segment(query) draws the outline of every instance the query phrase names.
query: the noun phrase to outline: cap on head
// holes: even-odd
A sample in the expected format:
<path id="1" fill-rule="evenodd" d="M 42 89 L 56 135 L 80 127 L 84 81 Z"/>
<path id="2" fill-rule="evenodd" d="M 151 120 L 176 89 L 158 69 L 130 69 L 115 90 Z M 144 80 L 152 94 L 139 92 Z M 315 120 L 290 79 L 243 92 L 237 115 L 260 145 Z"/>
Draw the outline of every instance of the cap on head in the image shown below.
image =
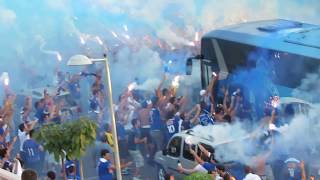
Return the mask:
<path id="1" fill-rule="evenodd" d="M 202 90 L 204 89 L 200 90 L 200 96 L 204 96 L 206 92 L 206 90 Z"/>
<path id="2" fill-rule="evenodd" d="M 71 167 L 75 167 L 75 164 L 73 163 L 70 164 L 66 166 L 67 169 Z"/>
<path id="3" fill-rule="evenodd" d="M 49 115 L 50 113 L 47 109 L 43 111 L 44 116 L 45 115 Z"/>
<path id="4" fill-rule="evenodd" d="M 297 163 L 297 164 L 301 162 L 297 159 L 295 158 L 288 158 L 286 161 L 285 159 L 285 163 Z"/>

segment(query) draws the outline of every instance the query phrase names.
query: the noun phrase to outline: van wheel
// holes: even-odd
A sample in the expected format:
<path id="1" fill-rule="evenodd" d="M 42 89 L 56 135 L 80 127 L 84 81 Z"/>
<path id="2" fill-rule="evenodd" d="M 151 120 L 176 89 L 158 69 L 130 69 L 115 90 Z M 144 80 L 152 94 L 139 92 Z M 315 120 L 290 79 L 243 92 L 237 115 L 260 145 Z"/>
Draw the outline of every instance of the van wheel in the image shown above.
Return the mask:
<path id="1" fill-rule="evenodd" d="M 166 174 L 165 169 L 161 166 L 159 164 L 158 169 L 158 180 L 165 180 L 165 176 Z"/>

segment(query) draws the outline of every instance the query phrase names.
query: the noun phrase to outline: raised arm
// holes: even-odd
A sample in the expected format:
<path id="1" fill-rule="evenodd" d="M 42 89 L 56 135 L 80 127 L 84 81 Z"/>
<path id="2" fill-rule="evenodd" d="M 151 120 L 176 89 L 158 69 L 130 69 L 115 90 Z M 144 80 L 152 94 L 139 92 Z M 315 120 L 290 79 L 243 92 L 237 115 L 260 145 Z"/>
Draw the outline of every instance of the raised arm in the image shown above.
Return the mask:
<path id="1" fill-rule="evenodd" d="M 237 92 L 233 92 L 237 94 L 232 94 L 231 99 L 231 103 L 229 109 L 230 113 L 234 108 L 235 110 L 235 107 L 237 102 L 237 98 L 238 94 L 242 91 L 238 88 L 236 91 Z"/>
<path id="2" fill-rule="evenodd" d="M 198 103 L 195 107 L 195 110 L 196 112 L 194 116 L 190 121 L 190 122 L 194 124 L 194 123 L 198 118 L 201 112 L 201 109 L 199 104 Z"/>
<path id="3" fill-rule="evenodd" d="M 208 93 L 210 94 L 212 103 L 214 103 L 214 88 L 218 80 L 219 76 L 217 75 L 212 75 L 212 79 L 209 84 L 207 88 L 207 93 Z"/>
<path id="4" fill-rule="evenodd" d="M 223 107 L 226 113 L 229 114 L 227 103 L 228 98 L 229 96 L 229 92 L 227 87 L 226 89 L 225 87 L 224 92 Z"/>
<path id="5" fill-rule="evenodd" d="M 121 169 L 126 168 L 132 165 L 134 163 L 130 161 L 130 162 L 124 164 L 120 164 L 120 167 Z M 110 168 L 113 170 L 116 170 L 116 167 L 113 165 L 112 164 Z"/>
<path id="6" fill-rule="evenodd" d="M 166 79 L 166 75 L 164 74 L 162 79 L 159 84 L 156 90 L 156 96 L 160 98 L 162 97 L 162 93 L 161 90 L 164 83 Z"/>
<path id="7" fill-rule="evenodd" d="M 271 117 L 269 121 L 269 124 L 273 124 L 276 118 L 276 110 L 274 107 L 271 114 Z"/>
<path id="8" fill-rule="evenodd" d="M 32 97 L 30 96 L 29 95 L 26 99 L 24 107 L 26 110 L 25 114 L 26 113 L 29 114 L 32 110 Z"/>
<path id="9" fill-rule="evenodd" d="M 211 153 L 204 147 L 199 143 L 198 146 L 201 151 L 202 152 L 208 157 L 212 156 L 211 155 Z"/>
<path id="10" fill-rule="evenodd" d="M 17 137 L 15 136 L 12 141 L 8 146 L 8 154 L 10 155 L 11 152 L 17 140 Z"/>
<path id="11" fill-rule="evenodd" d="M 205 161 L 202 160 L 193 149 L 188 150 L 190 151 L 190 152 L 198 163 L 202 165 Z"/>
<path id="12" fill-rule="evenodd" d="M 25 127 L 26 131 L 28 132 L 32 130 L 32 128 L 33 130 L 35 126 L 38 122 L 38 120 L 35 120 L 30 122 L 32 124 L 28 127 Z"/>
<path id="13" fill-rule="evenodd" d="M 305 165 L 303 159 L 300 163 L 301 175 L 301 180 L 307 180 L 306 176 Z"/>
<path id="14" fill-rule="evenodd" d="M 169 97 L 175 97 L 176 95 L 176 90 L 178 89 L 174 88 L 176 87 L 170 86 L 169 93 Z"/>
<path id="15" fill-rule="evenodd" d="M 186 116 L 190 116 L 195 112 L 197 111 L 198 107 L 199 104 L 196 104 L 190 111 L 186 113 Z"/>
<path id="16" fill-rule="evenodd" d="M 182 168 L 184 167 L 182 166 L 178 166 L 177 170 L 181 173 L 191 174 L 196 172 L 196 169 L 195 168 L 191 169 Z"/>

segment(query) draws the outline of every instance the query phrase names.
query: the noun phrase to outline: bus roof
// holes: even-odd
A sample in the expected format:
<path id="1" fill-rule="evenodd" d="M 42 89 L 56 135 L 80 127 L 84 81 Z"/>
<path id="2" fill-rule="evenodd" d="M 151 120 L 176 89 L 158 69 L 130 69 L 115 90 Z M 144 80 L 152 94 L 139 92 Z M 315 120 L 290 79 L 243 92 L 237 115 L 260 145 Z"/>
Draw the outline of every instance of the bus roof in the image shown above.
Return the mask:
<path id="1" fill-rule="evenodd" d="M 313 58 L 320 59 L 320 25 L 315 25 L 304 23 L 280 19 L 274 20 L 267 20 L 243 23 L 235 25 L 228 26 L 220 29 L 214 30 L 210 32 L 203 36 L 203 39 L 220 39 L 227 40 L 250 45 L 274 50 L 278 51 L 291 53 Z"/>

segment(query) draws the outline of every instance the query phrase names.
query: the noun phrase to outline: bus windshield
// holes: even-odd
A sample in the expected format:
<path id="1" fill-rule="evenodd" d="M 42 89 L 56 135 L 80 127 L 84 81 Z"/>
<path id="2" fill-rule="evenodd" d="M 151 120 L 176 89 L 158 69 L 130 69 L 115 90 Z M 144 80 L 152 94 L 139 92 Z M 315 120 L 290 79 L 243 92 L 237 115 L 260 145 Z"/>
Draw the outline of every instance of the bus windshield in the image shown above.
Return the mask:
<path id="1" fill-rule="evenodd" d="M 306 77 L 308 73 L 314 73 L 318 71 L 320 63 L 320 59 L 316 59 L 295 54 L 268 49 L 226 40 L 218 39 L 214 39 L 218 42 L 228 73 L 231 74 L 241 70 L 247 70 L 251 68 L 256 68 L 258 60 L 255 58 L 259 58 L 263 57 L 268 65 L 267 69 L 270 74 L 270 78 L 274 84 L 286 87 L 291 89 L 296 88 L 300 85 L 302 80 Z M 203 48 L 202 51 L 206 59 L 212 59 L 212 69 L 216 70 L 215 64 L 217 64 L 217 57 L 210 48 Z M 260 55 L 256 56 L 258 52 Z M 209 43 L 207 38 L 207 44 Z"/>

